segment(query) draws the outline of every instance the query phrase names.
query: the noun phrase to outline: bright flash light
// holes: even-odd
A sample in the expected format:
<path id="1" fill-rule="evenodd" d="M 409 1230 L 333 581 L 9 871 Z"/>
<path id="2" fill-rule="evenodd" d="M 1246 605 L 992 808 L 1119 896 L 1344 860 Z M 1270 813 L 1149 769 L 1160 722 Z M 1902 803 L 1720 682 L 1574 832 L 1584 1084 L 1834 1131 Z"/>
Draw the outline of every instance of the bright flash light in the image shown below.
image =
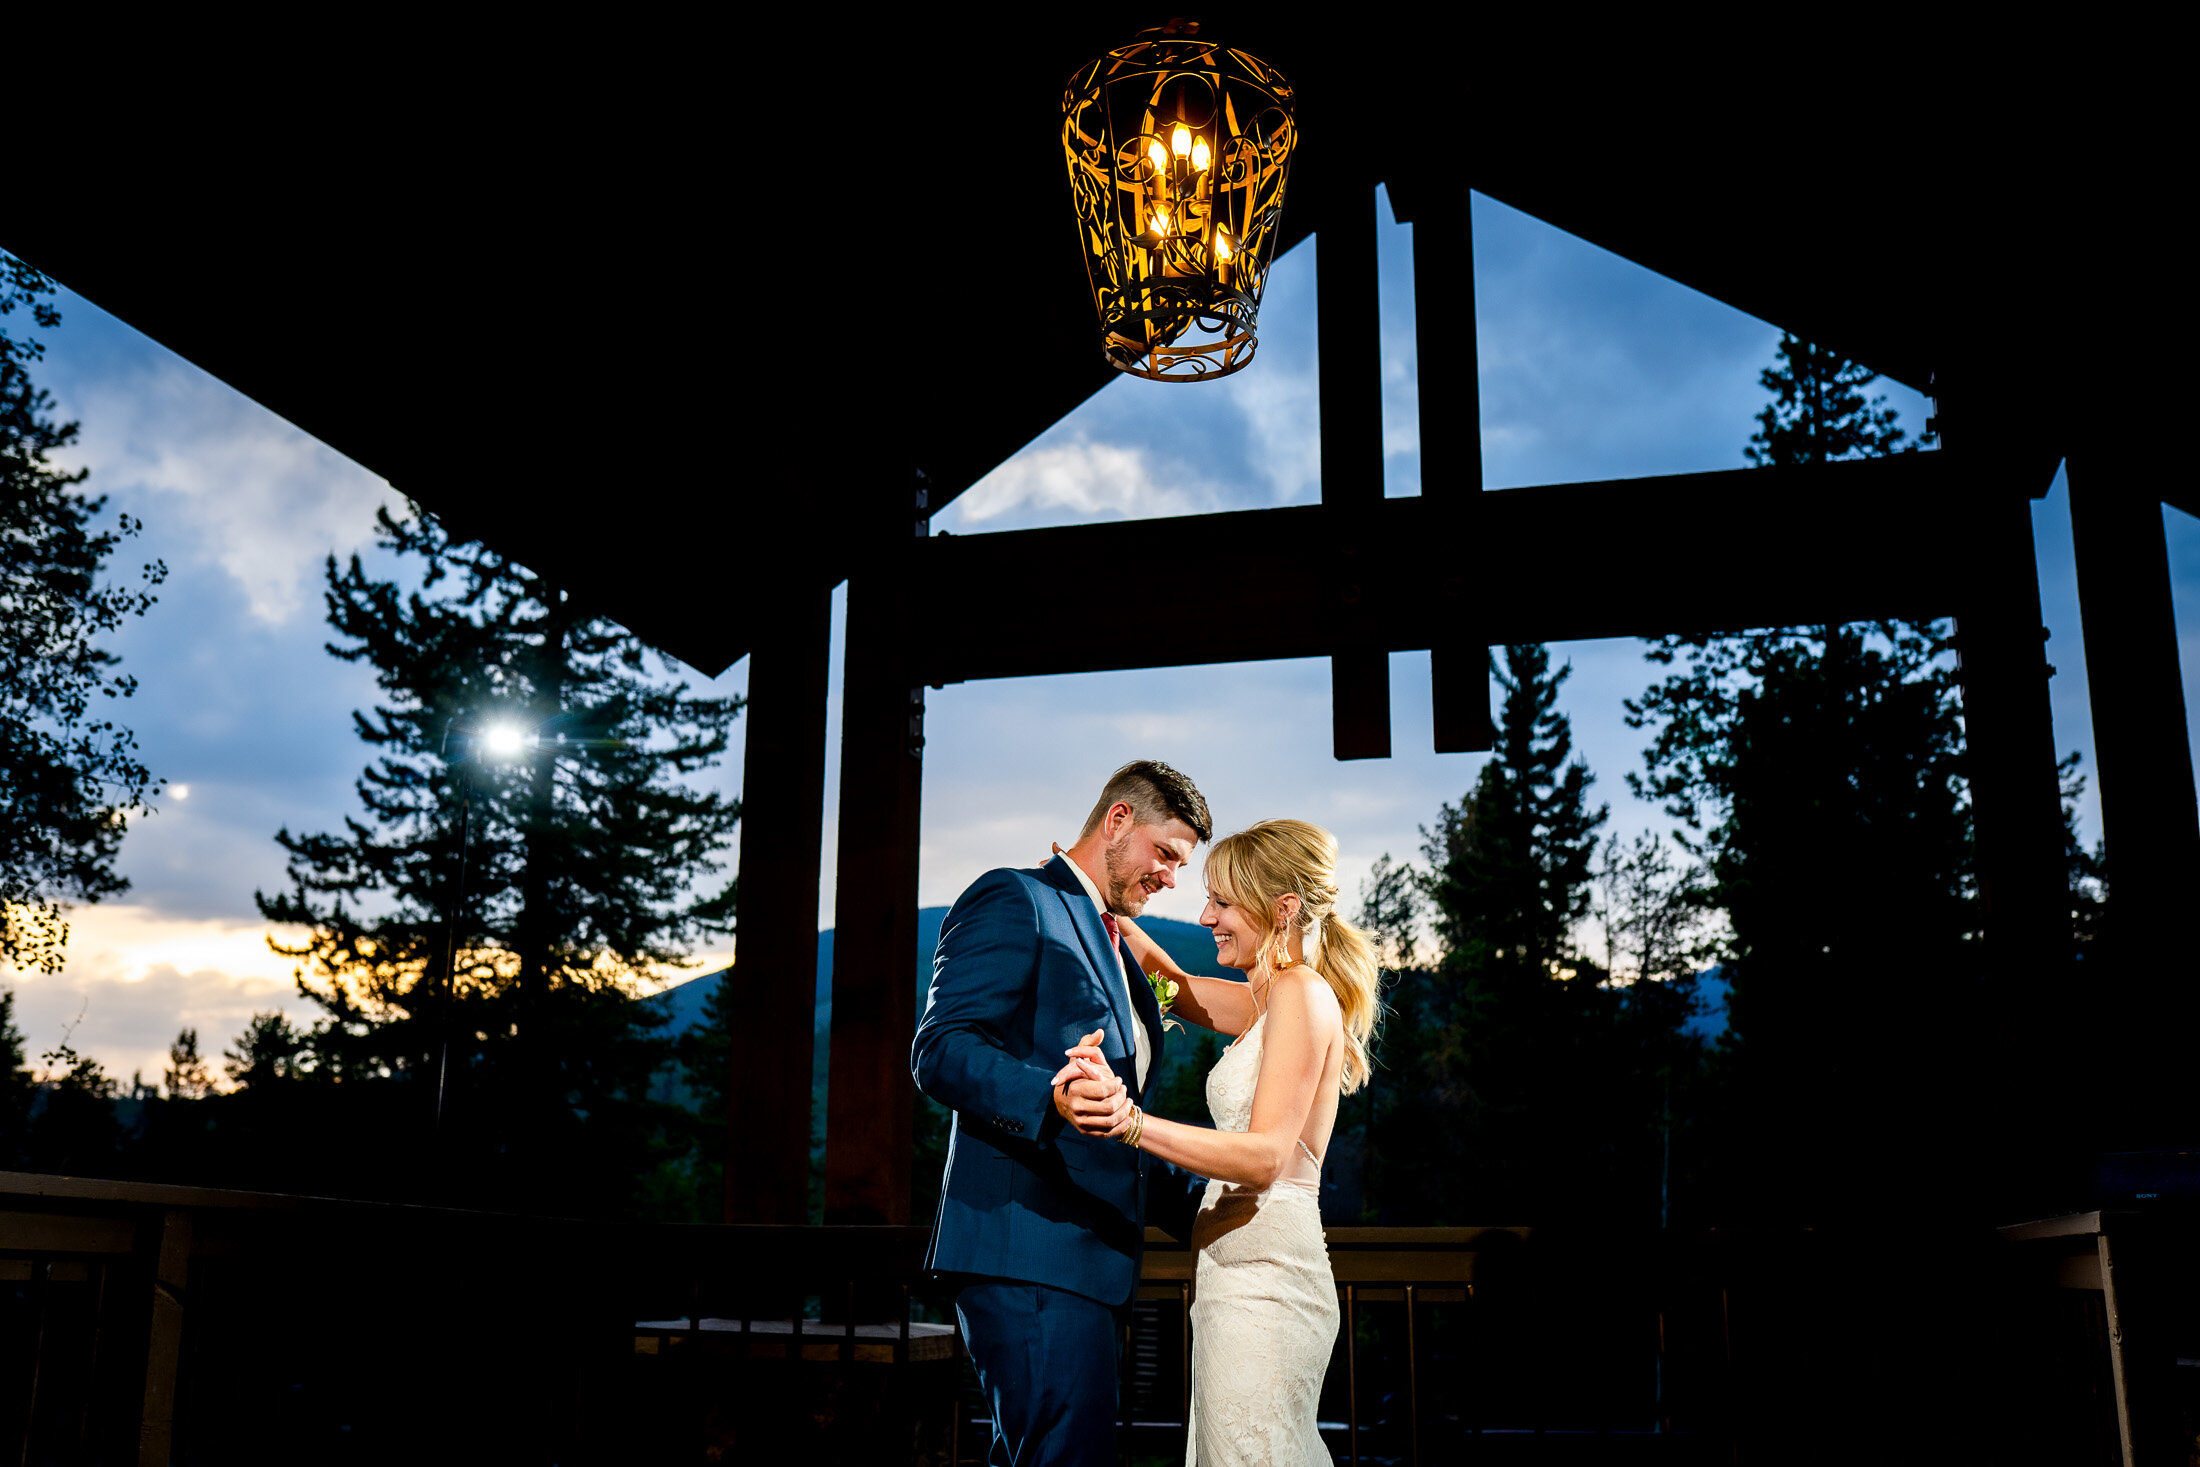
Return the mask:
<path id="1" fill-rule="evenodd" d="M 174 798 L 180 800 L 188 799 L 190 794 L 190 785 L 180 783 L 171 785 L 168 792 Z"/>
<path id="2" fill-rule="evenodd" d="M 1170 140 L 1171 152 L 1180 157 L 1190 154 L 1192 147 L 1192 136 L 1189 129 L 1180 123 L 1173 128 Z"/>
<path id="3" fill-rule="evenodd" d="M 1168 165 L 1168 156 L 1167 152 L 1159 141 L 1154 141 L 1148 150 L 1148 157 L 1153 167 L 1158 171 L 1165 171 Z"/>
<path id="4" fill-rule="evenodd" d="M 486 732 L 485 742 L 490 752 L 501 757 L 511 757 L 520 753 L 525 745 L 525 736 L 518 727 L 512 724 L 500 723 L 491 726 Z"/>
<path id="5" fill-rule="evenodd" d="M 1214 237 L 1215 250 L 1216 258 L 1220 261 L 1228 261 L 1232 256 L 1232 249 L 1227 234 L 1218 228 Z"/>
<path id="6" fill-rule="evenodd" d="M 1211 160 L 1211 152 L 1205 140 L 1201 138 L 1194 142 L 1191 152 L 1191 161 L 1194 169 L 1202 172 L 1207 169 Z"/>

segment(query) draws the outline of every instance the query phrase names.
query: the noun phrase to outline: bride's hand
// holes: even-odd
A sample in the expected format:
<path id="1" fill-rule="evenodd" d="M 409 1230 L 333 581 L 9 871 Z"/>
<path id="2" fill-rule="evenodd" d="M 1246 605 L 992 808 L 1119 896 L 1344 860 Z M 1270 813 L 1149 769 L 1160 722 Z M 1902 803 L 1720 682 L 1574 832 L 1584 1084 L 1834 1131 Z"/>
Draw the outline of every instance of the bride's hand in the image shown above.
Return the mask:
<path id="1" fill-rule="evenodd" d="M 1096 1030 L 1066 1052 L 1067 1062 L 1052 1079 L 1057 1111 L 1083 1135 L 1111 1138 L 1126 1129 L 1133 1115 L 1127 1089 L 1114 1073 L 1098 1044 L 1104 1037 L 1104 1031 Z"/>

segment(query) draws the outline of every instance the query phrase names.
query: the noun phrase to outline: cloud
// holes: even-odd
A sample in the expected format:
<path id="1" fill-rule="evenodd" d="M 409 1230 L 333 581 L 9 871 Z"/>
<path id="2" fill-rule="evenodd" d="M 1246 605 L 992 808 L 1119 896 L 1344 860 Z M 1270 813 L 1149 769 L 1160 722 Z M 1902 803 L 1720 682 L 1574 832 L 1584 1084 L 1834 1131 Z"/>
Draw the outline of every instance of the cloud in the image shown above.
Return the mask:
<path id="1" fill-rule="evenodd" d="M 281 1011 L 302 1025 L 319 1018 L 320 1010 L 295 988 L 295 963 L 270 949 L 270 934 L 291 935 L 266 923 L 178 919 L 132 903 L 74 908 L 65 971 L 51 975 L 0 968 L 0 986 L 16 992 L 15 1020 L 33 1067 L 64 1038 L 81 1054 L 99 1061 L 109 1074 L 125 1080 L 135 1071 L 156 1083 L 167 1062 L 167 1050 L 181 1028 L 196 1028 L 201 1053 L 219 1069 L 218 1057 L 257 1012 Z M 720 944 L 679 969 L 665 968 L 652 976 L 660 984 L 723 968 L 731 959 L 731 948 Z"/>
<path id="2" fill-rule="evenodd" d="M 198 1029 L 201 1053 L 214 1059 L 256 1012 L 278 1010 L 303 1020 L 312 1006 L 295 991 L 289 962 L 268 949 L 268 925 L 168 918 L 136 905 L 81 906 L 70 913 L 71 930 L 65 970 L 55 975 L 6 971 L 3 980 L 16 994 L 16 1022 L 33 1065 L 66 1037 L 78 1052 L 99 1061 L 110 1074 L 126 1080 L 135 1070 L 157 1082 L 170 1044 L 181 1027 Z"/>
<path id="3" fill-rule="evenodd" d="M 1257 364 L 1223 383 L 1231 404 L 1243 420 L 1248 466 L 1266 487 L 1268 501 L 1277 505 L 1310 501 L 1319 497 L 1321 470 L 1318 373 L 1313 364 L 1277 359 L 1281 352 L 1255 360 Z"/>
<path id="4" fill-rule="evenodd" d="M 1157 475 L 1142 447 L 1095 441 L 1078 432 L 1067 441 L 1038 444 L 1005 462 L 959 497 L 953 506 L 961 525 L 976 528 L 1022 511 L 1019 520 L 1043 516 L 1048 522 L 1086 522 L 1103 518 L 1148 518 L 1185 514 L 1207 507 L 1215 497 L 1212 488 L 1184 474 Z"/>
<path id="5" fill-rule="evenodd" d="M 47 374 L 65 414 L 86 424 L 82 439 L 69 456 L 71 465 L 91 468 L 90 490 L 109 494 L 144 517 L 187 521 L 195 531 L 194 555 L 218 565 L 241 589 L 254 619 L 283 626 L 319 604 L 312 592 L 327 554 L 352 548 L 368 537 L 377 507 L 402 503 L 384 481 L 217 379 L 146 340 L 79 298 L 64 301 L 65 326 L 50 343 Z"/>

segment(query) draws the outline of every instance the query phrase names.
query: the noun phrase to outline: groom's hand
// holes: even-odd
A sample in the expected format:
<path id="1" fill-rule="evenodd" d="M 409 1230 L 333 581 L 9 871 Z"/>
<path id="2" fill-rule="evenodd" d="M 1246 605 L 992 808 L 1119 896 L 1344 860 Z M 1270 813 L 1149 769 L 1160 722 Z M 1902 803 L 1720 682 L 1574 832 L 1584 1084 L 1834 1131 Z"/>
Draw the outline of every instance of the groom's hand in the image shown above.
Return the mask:
<path id="1" fill-rule="evenodd" d="M 1083 1134 L 1105 1136 L 1120 1128 L 1129 1119 L 1130 1101 L 1126 1088 L 1114 1074 L 1098 1047 L 1105 1035 L 1102 1029 L 1084 1037 L 1079 1045 L 1066 1052 L 1070 1059 L 1054 1078 L 1054 1103 L 1059 1115 Z"/>

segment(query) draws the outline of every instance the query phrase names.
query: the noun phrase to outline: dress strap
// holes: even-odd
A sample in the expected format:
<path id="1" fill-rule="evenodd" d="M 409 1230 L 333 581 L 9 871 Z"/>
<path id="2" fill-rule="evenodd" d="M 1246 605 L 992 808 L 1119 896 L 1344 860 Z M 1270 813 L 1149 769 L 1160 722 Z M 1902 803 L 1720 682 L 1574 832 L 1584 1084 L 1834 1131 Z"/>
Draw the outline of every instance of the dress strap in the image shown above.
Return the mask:
<path id="1" fill-rule="evenodd" d="M 1321 1158 L 1315 1155 L 1302 1137 L 1297 1143 L 1300 1150 L 1318 1169 L 1322 1164 Z"/>

